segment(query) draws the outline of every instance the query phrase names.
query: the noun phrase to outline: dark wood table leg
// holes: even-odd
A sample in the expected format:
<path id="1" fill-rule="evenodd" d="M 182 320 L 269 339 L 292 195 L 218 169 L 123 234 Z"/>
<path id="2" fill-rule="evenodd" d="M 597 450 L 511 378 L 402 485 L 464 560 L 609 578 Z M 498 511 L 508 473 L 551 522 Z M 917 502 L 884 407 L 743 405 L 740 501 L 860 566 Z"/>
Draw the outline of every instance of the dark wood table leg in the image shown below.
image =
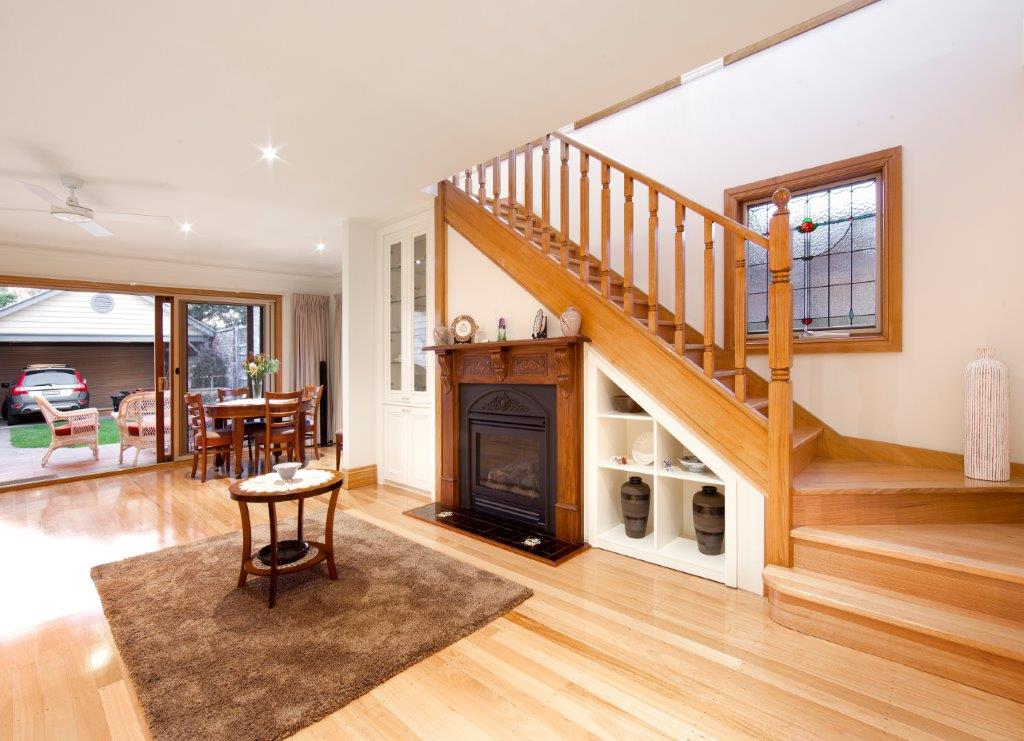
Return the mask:
<path id="1" fill-rule="evenodd" d="M 305 437 L 305 409 L 301 408 L 298 417 L 296 427 L 297 440 L 296 445 L 300 462 L 304 465 L 306 464 Z"/>
<path id="2" fill-rule="evenodd" d="M 243 445 L 242 445 L 244 434 L 244 419 L 240 418 L 235 418 L 232 423 L 232 448 L 235 460 L 234 467 L 235 478 L 241 477 L 243 453 L 242 455 Z"/>
<path id="3" fill-rule="evenodd" d="M 271 548 L 270 585 L 269 602 L 269 607 L 272 608 L 276 605 L 276 595 L 278 560 L 278 539 L 275 503 L 268 503 L 270 522 Z"/>
<path id="4" fill-rule="evenodd" d="M 252 557 L 251 548 L 251 527 L 247 503 L 242 501 L 238 501 L 241 516 L 243 541 L 242 546 L 242 562 L 237 587 L 244 587 L 246 583 L 247 575 L 245 568 L 246 562 Z"/>
<path id="5" fill-rule="evenodd" d="M 325 526 L 324 543 L 327 553 L 326 562 L 330 581 L 337 580 L 338 576 L 335 561 L 333 539 L 334 518 L 336 507 L 336 503 L 340 489 L 340 485 L 332 491 Z"/>
<path id="6" fill-rule="evenodd" d="M 298 502 L 297 525 L 297 533 L 296 540 L 303 541 L 303 521 L 304 499 L 299 499 Z"/>

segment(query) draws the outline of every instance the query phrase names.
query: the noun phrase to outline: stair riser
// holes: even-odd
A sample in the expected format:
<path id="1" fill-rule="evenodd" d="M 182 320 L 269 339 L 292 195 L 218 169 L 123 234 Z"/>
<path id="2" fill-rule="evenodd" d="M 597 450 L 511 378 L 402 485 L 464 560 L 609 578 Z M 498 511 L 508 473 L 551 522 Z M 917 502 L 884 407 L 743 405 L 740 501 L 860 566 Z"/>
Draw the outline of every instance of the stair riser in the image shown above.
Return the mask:
<path id="1" fill-rule="evenodd" d="M 832 642 L 910 666 L 1020 702 L 1024 702 L 1024 663 L 1001 656 L 877 621 L 864 618 L 783 594 L 769 588 L 769 607 L 771 619 L 784 626 Z"/>
<path id="2" fill-rule="evenodd" d="M 878 588 L 885 589 L 1007 619 L 1021 621 L 1024 631 L 1024 585 L 907 560 L 896 557 L 853 550 L 831 545 L 794 539 L 794 563 L 796 567 Z"/>
<path id="3" fill-rule="evenodd" d="M 1003 523 L 1024 522 L 1024 498 L 1021 494 L 992 492 L 972 494 L 963 494 L 955 492 L 868 491 L 851 491 L 797 492 L 793 499 L 793 527 L 808 525 L 907 524 Z"/>

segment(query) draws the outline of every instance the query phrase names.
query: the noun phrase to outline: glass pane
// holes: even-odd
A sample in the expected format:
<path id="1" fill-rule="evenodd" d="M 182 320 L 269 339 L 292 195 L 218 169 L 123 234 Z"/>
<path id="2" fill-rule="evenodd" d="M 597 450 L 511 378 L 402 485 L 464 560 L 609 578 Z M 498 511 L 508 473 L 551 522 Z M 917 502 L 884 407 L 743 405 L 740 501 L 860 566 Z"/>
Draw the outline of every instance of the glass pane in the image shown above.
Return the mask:
<path id="1" fill-rule="evenodd" d="M 396 391 L 402 391 L 402 349 L 403 345 L 402 324 L 402 246 L 401 242 L 395 242 L 390 246 L 389 263 L 389 332 L 390 344 L 389 348 L 390 366 L 390 389 Z"/>
<path id="2" fill-rule="evenodd" d="M 413 339 L 413 353 L 414 391 L 421 392 L 427 389 L 427 358 L 423 348 L 427 343 L 427 241 L 425 233 L 415 236 L 413 243 L 413 319 L 412 323 Z"/>
<path id="3" fill-rule="evenodd" d="M 842 328 L 869 328 L 876 325 L 878 295 L 877 260 L 877 179 L 873 177 L 793 195 L 790 203 L 793 261 L 791 277 L 794 294 L 794 329 L 825 327 Z M 764 293 L 769 278 L 762 272 L 765 252 L 748 244 L 748 308 L 756 305 L 757 311 L 748 311 L 748 332 L 754 334 L 767 332 L 763 295 L 754 304 L 754 295 Z M 747 226 L 767 236 L 770 215 L 775 209 L 769 202 L 747 205 L 745 215 Z"/>

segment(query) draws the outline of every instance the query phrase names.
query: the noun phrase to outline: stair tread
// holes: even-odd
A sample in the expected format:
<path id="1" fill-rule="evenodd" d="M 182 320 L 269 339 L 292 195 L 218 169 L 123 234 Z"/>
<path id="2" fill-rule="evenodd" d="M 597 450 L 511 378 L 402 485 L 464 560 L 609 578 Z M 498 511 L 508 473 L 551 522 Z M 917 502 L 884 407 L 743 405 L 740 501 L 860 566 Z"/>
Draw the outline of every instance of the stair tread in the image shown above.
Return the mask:
<path id="1" fill-rule="evenodd" d="M 802 426 L 798 425 L 794 427 L 792 439 L 793 446 L 796 447 L 821 435 L 823 431 L 822 427 L 812 426 Z"/>
<path id="2" fill-rule="evenodd" d="M 768 565 L 764 571 L 764 578 L 770 588 L 783 594 L 845 612 L 964 645 L 1019 661 L 1024 661 L 1024 623 L 1009 620 L 880 588 L 871 587 L 835 577 L 824 576 L 802 569 Z"/>
<path id="3" fill-rule="evenodd" d="M 934 493 L 982 493 L 987 492 L 1024 493 L 1024 478 L 1014 477 L 1004 482 L 983 481 L 965 477 L 960 470 L 927 468 L 894 464 L 827 458 L 816 458 L 794 478 L 794 488 L 797 494 L 806 493 L 846 492 L 853 491 L 867 493 L 910 491 Z"/>
<path id="4" fill-rule="evenodd" d="M 848 549 L 884 555 L 912 562 L 927 564 L 956 571 L 1024 584 L 1024 523 L 1002 523 L 998 524 L 942 524 L 806 526 L 792 530 L 794 539 L 831 545 Z"/>
<path id="5" fill-rule="evenodd" d="M 767 409 L 768 403 L 768 397 L 747 397 L 746 402 L 749 406 L 759 410 L 763 409 Z"/>

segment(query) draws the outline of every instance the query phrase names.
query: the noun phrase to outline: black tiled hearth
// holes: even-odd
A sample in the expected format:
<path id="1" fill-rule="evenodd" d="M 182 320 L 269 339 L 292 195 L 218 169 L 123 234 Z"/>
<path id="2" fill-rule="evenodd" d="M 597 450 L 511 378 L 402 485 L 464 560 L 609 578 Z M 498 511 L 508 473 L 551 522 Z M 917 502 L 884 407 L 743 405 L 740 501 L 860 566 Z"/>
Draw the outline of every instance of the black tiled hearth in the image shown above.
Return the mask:
<path id="1" fill-rule="evenodd" d="M 535 528 L 462 508 L 445 506 L 437 503 L 431 503 L 405 512 L 404 514 L 466 534 L 524 554 L 550 564 L 555 565 L 587 548 L 587 544 L 575 544 L 560 540 Z"/>

